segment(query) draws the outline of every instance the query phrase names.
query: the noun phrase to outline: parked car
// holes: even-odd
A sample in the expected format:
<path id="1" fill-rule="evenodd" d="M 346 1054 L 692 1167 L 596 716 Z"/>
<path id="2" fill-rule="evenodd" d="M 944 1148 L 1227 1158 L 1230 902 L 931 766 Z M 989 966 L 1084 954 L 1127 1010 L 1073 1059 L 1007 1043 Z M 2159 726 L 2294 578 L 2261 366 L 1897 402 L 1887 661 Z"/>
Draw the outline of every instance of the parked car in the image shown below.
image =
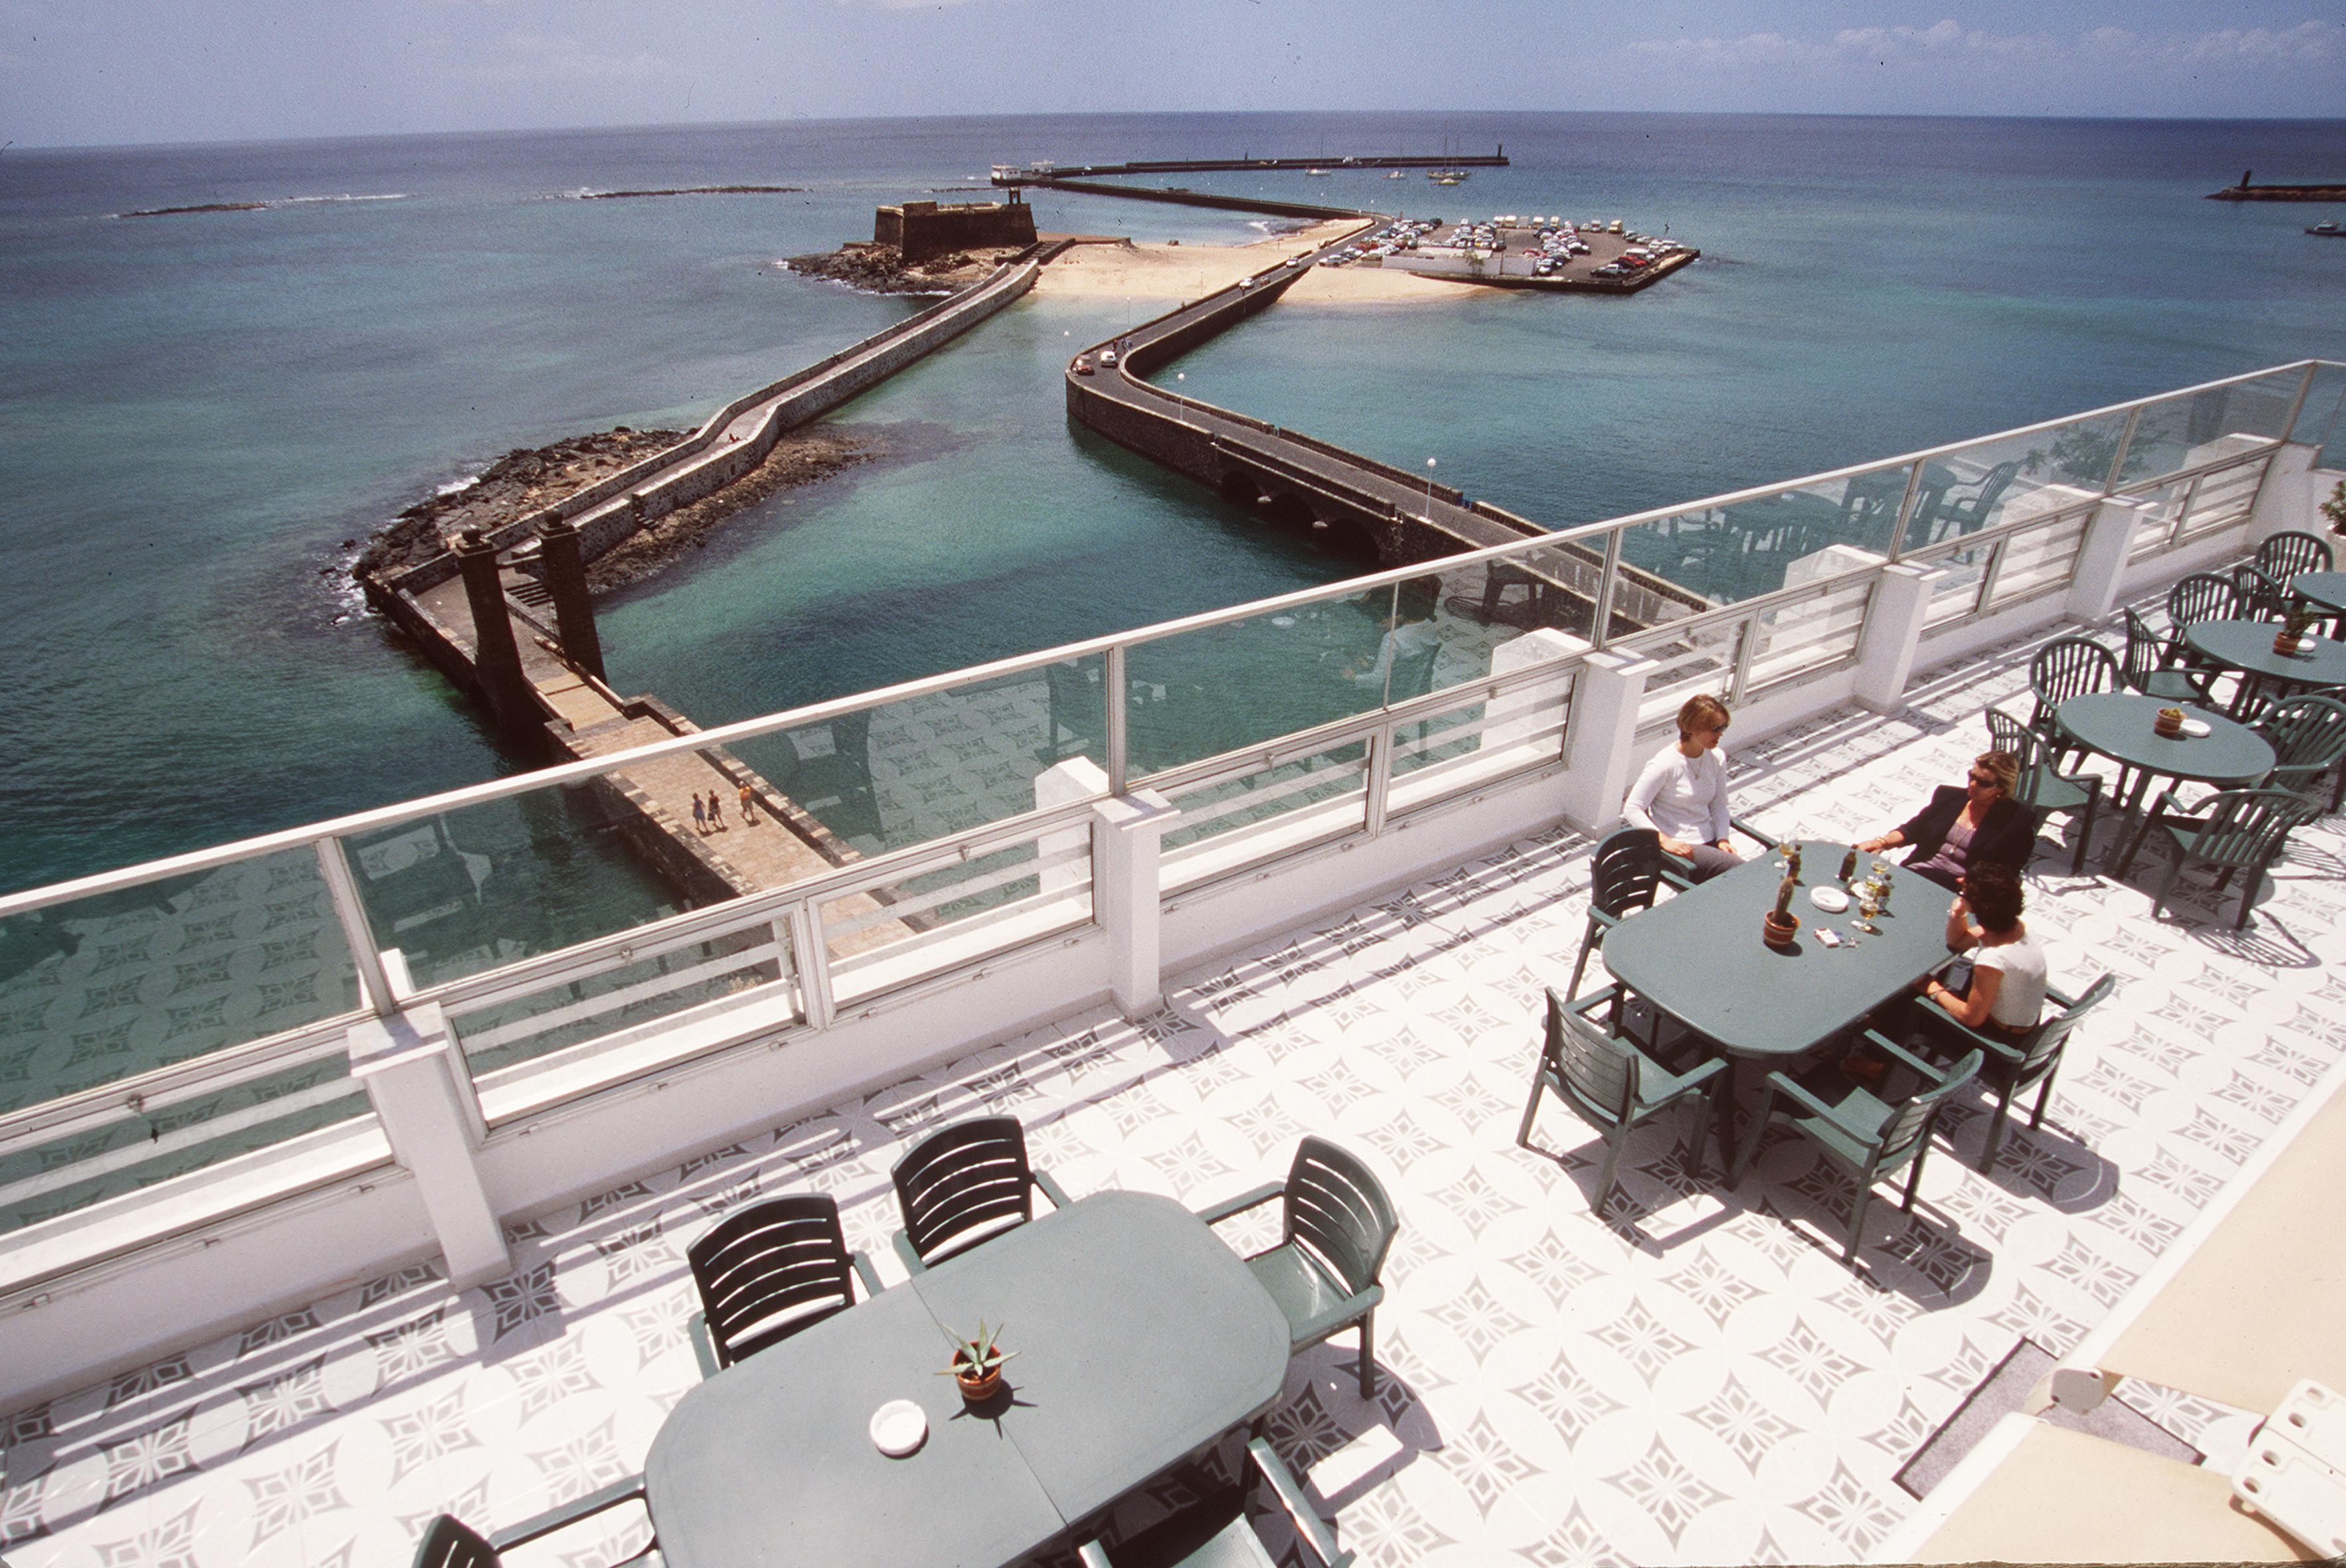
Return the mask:
<path id="1" fill-rule="evenodd" d="M 1094 367 L 1089 356 L 1078 356 L 1074 360 L 1072 367 L 1075 374 L 1081 376 L 1088 376 L 1094 374 Z"/>

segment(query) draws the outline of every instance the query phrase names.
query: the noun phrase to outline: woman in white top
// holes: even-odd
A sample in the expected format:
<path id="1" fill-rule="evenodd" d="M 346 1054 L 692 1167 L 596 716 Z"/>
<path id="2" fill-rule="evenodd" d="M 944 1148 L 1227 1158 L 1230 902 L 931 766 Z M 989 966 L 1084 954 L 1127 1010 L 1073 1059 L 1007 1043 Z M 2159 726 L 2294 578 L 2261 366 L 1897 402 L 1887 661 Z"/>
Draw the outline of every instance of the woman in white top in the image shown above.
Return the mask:
<path id="1" fill-rule="evenodd" d="M 1974 952 L 1970 983 L 1959 991 L 1927 978 L 1921 987 L 1923 995 L 1964 1026 L 2014 1042 L 2035 1027 L 2041 1017 L 2048 978 L 2045 954 L 2030 939 L 2021 918 L 2024 898 L 2017 874 L 2003 864 L 1984 863 L 1974 866 L 1964 875 L 1962 893 L 1949 908 L 1946 939 L 1950 950 Z"/>
<path id="2" fill-rule="evenodd" d="M 1729 722 L 1729 709 L 1717 697 L 1699 694 L 1685 702 L 1678 715 L 1679 742 L 1660 751 L 1647 765 L 1629 791 L 1622 815 L 1631 826 L 1657 831 L 1664 850 L 1692 861 L 1694 881 L 1706 881 L 1742 862 L 1731 847 L 1726 771 L 1719 742 Z"/>

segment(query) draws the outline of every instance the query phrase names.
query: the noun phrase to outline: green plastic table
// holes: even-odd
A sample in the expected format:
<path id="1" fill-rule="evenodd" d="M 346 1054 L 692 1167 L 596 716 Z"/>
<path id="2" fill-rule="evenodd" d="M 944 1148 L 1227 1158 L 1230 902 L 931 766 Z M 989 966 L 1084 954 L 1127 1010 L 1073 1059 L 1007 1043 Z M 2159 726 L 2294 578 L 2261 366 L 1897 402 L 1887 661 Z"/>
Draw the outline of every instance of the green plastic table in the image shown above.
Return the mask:
<path id="1" fill-rule="evenodd" d="M 2269 621 L 2227 620 L 2192 623 L 2184 629 L 2187 645 L 2204 660 L 2245 675 L 2229 711 L 2237 718 L 2250 699 L 2259 682 L 2271 681 L 2289 687 L 2346 685 L 2346 645 L 2334 637 L 2308 636 L 2300 653 L 2287 656 L 2274 651 L 2273 641 L 2280 627 Z"/>
<path id="2" fill-rule="evenodd" d="M 2300 574 L 2291 578 L 2289 585 L 2292 592 L 2336 616 L 2346 616 L 2346 572 L 2328 571 Z"/>
<path id="3" fill-rule="evenodd" d="M 1829 916 L 1809 901 L 1809 888 L 1841 885 L 1835 877 L 1849 845 L 1803 840 L 1802 889 L 1792 906 L 1802 924 L 1790 950 L 1771 949 L 1761 940 L 1762 917 L 1772 906 L 1784 873 L 1775 854 L 1763 856 L 1628 917 L 1606 935 L 1602 956 L 1613 978 L 1662 1012 L 1709 1039 L 1733 1061 L 1734 1093 L 1720 1097 L 1718 1116 L 1723 1149 L 1735 1147 L 1737 1103 L 1759 1099 L 1770 1067 L 1830 1040 L 1953 959 L 1943 939 L 1950 895 L 1944 886 L 1892 864 L 1890 906 L 1875 918 L 1879 936 L 1853 931 L 1860 915 L 1854 896 L 1847 911 Z M 1845 944 L 1828 948 L 1816 937 L 1820 928 L 1834 929 Z M 1860 874 L 1874 857 L 1860 856 Z"/>
<path id="4" fill-rule="evenodd" d="M 665 1559 L 674 1568 L 780 1568 L 813 1563 L 875 1563 L 900 1568 L 1015 1563 L 1275 1402 L 1289 1364 L 1288 1322 L 1240 1259 L 1191 1213 L 1163 1196 L 1107 1191 L 1038 1217 L 746 1359 L 686 1393 L 661 1427 L 646 1464 L 647 1501 Z M 966 1410 L 951 1379 L 933 1375 L 950 1355 L 949 1333 L 975 1331 L 979 1319 L 1005 1331 L 1006 1391 L 982 1415 Z M 874 1410 L 896 1398 L 913 1399 L 929 1417 L 926 1441 L 903 1460 L 879 1454 L 866 1430 Z"/>
<path id="5" fill-rule="evenodd" d="M 2227 788 L 2255 784 L 2269 774 L 2276 760 L 2273 747 L 2251 728 L 2210 710 L 2136 694 L 2101 691 L 2068 698 L 2055 708 L 2055 723 L 2081 746 L 2136 771 L 2135 779 L 2119 809 L 2129 817 L 2137 812 L 2152 777 L 2163 777 Z M 2169 706 L 2182 706 L 2187 718 L 2208 724 L 2211 732 L 2206 737 L 2160 738 L 2153 730 L 2157 712 Z M 2123 877 L 2127 863 L 2123 858 L 2112 872 Z"/>

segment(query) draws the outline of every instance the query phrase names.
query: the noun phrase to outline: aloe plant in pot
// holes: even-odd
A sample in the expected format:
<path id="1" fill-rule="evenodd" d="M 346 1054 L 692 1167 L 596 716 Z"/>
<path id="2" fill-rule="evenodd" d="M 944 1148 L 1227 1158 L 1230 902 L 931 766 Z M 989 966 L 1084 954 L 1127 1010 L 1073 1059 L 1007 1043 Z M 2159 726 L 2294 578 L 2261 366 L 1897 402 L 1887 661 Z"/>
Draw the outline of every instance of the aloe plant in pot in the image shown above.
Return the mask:
<path id="1" fill-rule="evenodd" d="M 949 1333 L 954 1348 L 951 1364 L 937 1374 L 954 1377 L 966 1403 L 978 1406 L 994 1398 L 1001 1390 L 1003 1365 L 1018 1353 L 999 1349 L 1000 1326 L 990 1330 L 981 1319 L 976 1335 L 968 1338 Z"/>

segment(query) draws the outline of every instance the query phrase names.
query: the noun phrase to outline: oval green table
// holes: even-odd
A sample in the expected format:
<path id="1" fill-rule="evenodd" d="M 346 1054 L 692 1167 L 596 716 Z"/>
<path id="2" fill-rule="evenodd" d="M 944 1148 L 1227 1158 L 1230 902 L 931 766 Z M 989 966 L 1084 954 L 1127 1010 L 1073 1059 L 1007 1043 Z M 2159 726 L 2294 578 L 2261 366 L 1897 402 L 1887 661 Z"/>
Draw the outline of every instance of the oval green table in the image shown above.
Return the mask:
<path id="1" fill-rule="evenodd" d="M 2346 616 L 2346 571 L 2326 571 L 2299 574 L 2290 579 L 2289 585 L 2291 591 L 2318 607 L 2325 609 L 2337 616 Z"/>
<path id="2" fill-rule="evenodd" d="M 2277 652 L 2272 645 L 2280 627 L 2267 620 L 2225 620 L 2192 623 L 2185 628 L 2185 642 L 2202 660 L 2245 675 L 2228 711 L 2237 717 L 2249 701 L 2260 682 L 2270 681 L 2288 687 L 2324 687 L 2346 684 L 2346 644 L 2333 637 L 2308 636 L 2299 654 L 2287 655 Z"/>
<path id="3" fill-rule="evenodd" d="M 2252 785 L 2268 776 L 2276 759 L 2273 747 L 2253 729 L 2213 711 L 2133 693 L 2098 692 L 2071 697 L 2058 705 L 2054 718 L 2061 729 L 2085 748 L 2115 760 L 2137 775 L 2119 809 L 2129 817 L 2137 812 L 2153 776 L 2227 788 Z M 2169 706 L 2182 706 L 2187 718 L 2208 725 L 2210 733 L 2203 737 L 2162 738 L 2154 731 L 2157 713 Z M 2122 878 L 2127 867 L 2124 858 L 2111 871 Z"/>

